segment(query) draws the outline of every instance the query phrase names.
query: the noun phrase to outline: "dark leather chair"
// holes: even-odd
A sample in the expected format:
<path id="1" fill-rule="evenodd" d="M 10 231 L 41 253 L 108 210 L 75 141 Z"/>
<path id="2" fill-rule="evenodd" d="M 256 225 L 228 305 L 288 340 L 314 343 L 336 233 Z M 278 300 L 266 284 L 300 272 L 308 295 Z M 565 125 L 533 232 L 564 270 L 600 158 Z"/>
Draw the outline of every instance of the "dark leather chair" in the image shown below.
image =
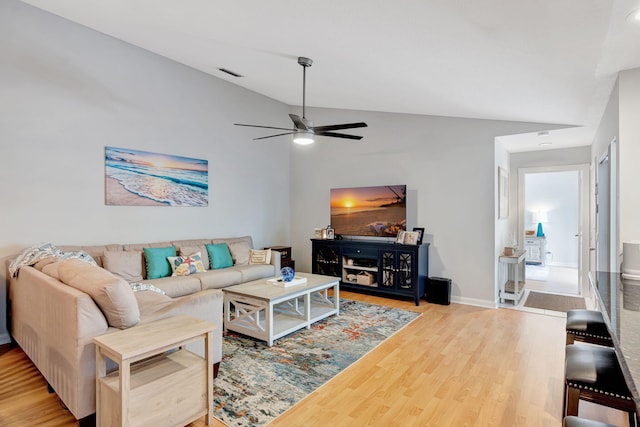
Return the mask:
<path id="1" fill-rule="evenodd" d="M 566 345 L 565 378 L 563 412 L 563 416 L 578 416 L 579 401 L 582 400 L 628 412 L 630 426 L 636 426 L 636 410 L 635 403 L 628 388 L 613 347 L 577 345 Z"/>
<path id="2" fill-rule="evenodd" d="M 606 325 L 601 311 L 580 309 L 578 310 L 571 310 L 567 312 L 566 329 L 566 345 L 572 344 L 576 341 L 586 342 L 588 343 L 607 346 L 613 346 L 613 342 Z"/>

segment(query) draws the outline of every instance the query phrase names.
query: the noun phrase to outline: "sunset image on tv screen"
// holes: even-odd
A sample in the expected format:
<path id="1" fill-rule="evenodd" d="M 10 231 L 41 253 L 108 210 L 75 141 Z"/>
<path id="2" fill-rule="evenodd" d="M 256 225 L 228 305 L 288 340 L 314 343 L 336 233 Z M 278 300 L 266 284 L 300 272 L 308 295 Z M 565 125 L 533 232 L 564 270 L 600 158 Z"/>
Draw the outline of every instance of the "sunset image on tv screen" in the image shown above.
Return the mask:
<path id="1" fill-rule="evenodd" d="M 332 189 L 330 194 L 331 206 L 331 226 L 335 229 L 335 233 L 342 235 L 395 237 L 399 230 L 406 230 L 406 185 L 395 185 L 393 186 L 382 186 Z"/>

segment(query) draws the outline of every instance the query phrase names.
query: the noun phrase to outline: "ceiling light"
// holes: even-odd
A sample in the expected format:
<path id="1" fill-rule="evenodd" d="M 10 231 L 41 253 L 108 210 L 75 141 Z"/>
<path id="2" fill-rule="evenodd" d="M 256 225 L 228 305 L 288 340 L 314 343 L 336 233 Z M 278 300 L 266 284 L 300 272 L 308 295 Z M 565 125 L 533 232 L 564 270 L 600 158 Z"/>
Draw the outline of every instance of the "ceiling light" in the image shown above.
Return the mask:
<path id="1" fill-rule="evenodd" d="M 540 141 L 539 146 L 547 146 L 552 145 L 552 142 L 546 141 L 548 142 L 541 142 Z"/>
<path id="2" fill-rule="evenodd" d="M 640 23 L 640 9 L 635 9 L 627 15 L 627 21 L 634 23 Z"/>
<path id="3" fill-rule="evenodd" d="M 549 132 L 547 131 L 541 131 L 537 133 L 537 136 L 540 137 L 544 137 L 549 136 Z"/>
<path id="4" fill-rule="evenodd" d="M 301 131 L 303 132 L 296 132 L 293 137 L 293 142 L 300 145 L 309 145 L 314 143 L 315 142 L 314 138 L 314 134 L 311 132 L 307 132 Z"/>

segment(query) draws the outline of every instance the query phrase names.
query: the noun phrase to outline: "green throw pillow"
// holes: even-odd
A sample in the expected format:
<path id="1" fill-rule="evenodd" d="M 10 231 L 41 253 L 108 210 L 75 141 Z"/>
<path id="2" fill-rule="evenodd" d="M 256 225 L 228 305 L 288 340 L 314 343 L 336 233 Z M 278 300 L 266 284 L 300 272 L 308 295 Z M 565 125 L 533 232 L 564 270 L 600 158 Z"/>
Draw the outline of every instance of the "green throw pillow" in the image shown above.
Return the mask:
<path id="1" fill-rule="evenodd" d="M 217 269 L 231 267 L 233 266 L 233 260 L 227 243 L 221 243 L 217 244 L 205 244 L 208 253 L 212 269 Z"/>
<path id="2" fill-rule="evenodd" d="M 167 257 L 176 257 L 176 246 L 169 246 L 171 247 L 153 248 L 143 248 L 146 262 L 147 279 L 152 279 L 170 276 L 172 273 L 172 269 Z"/>

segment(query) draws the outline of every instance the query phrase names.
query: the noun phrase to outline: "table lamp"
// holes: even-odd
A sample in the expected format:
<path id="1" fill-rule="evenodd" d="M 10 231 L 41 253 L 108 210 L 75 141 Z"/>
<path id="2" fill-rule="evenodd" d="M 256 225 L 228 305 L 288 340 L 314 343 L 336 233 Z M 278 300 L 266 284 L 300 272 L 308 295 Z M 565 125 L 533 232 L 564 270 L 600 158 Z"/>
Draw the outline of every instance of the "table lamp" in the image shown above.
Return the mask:
<path id="1" fill-rule="evenodd" d="M 538 222 L 536 236 L 539 237 L 545 237 L 543 230 L 543 222 L 548 222 L 548 213 L 545 211 L 539 211 L 534 214 L 534 222 Z"/>

